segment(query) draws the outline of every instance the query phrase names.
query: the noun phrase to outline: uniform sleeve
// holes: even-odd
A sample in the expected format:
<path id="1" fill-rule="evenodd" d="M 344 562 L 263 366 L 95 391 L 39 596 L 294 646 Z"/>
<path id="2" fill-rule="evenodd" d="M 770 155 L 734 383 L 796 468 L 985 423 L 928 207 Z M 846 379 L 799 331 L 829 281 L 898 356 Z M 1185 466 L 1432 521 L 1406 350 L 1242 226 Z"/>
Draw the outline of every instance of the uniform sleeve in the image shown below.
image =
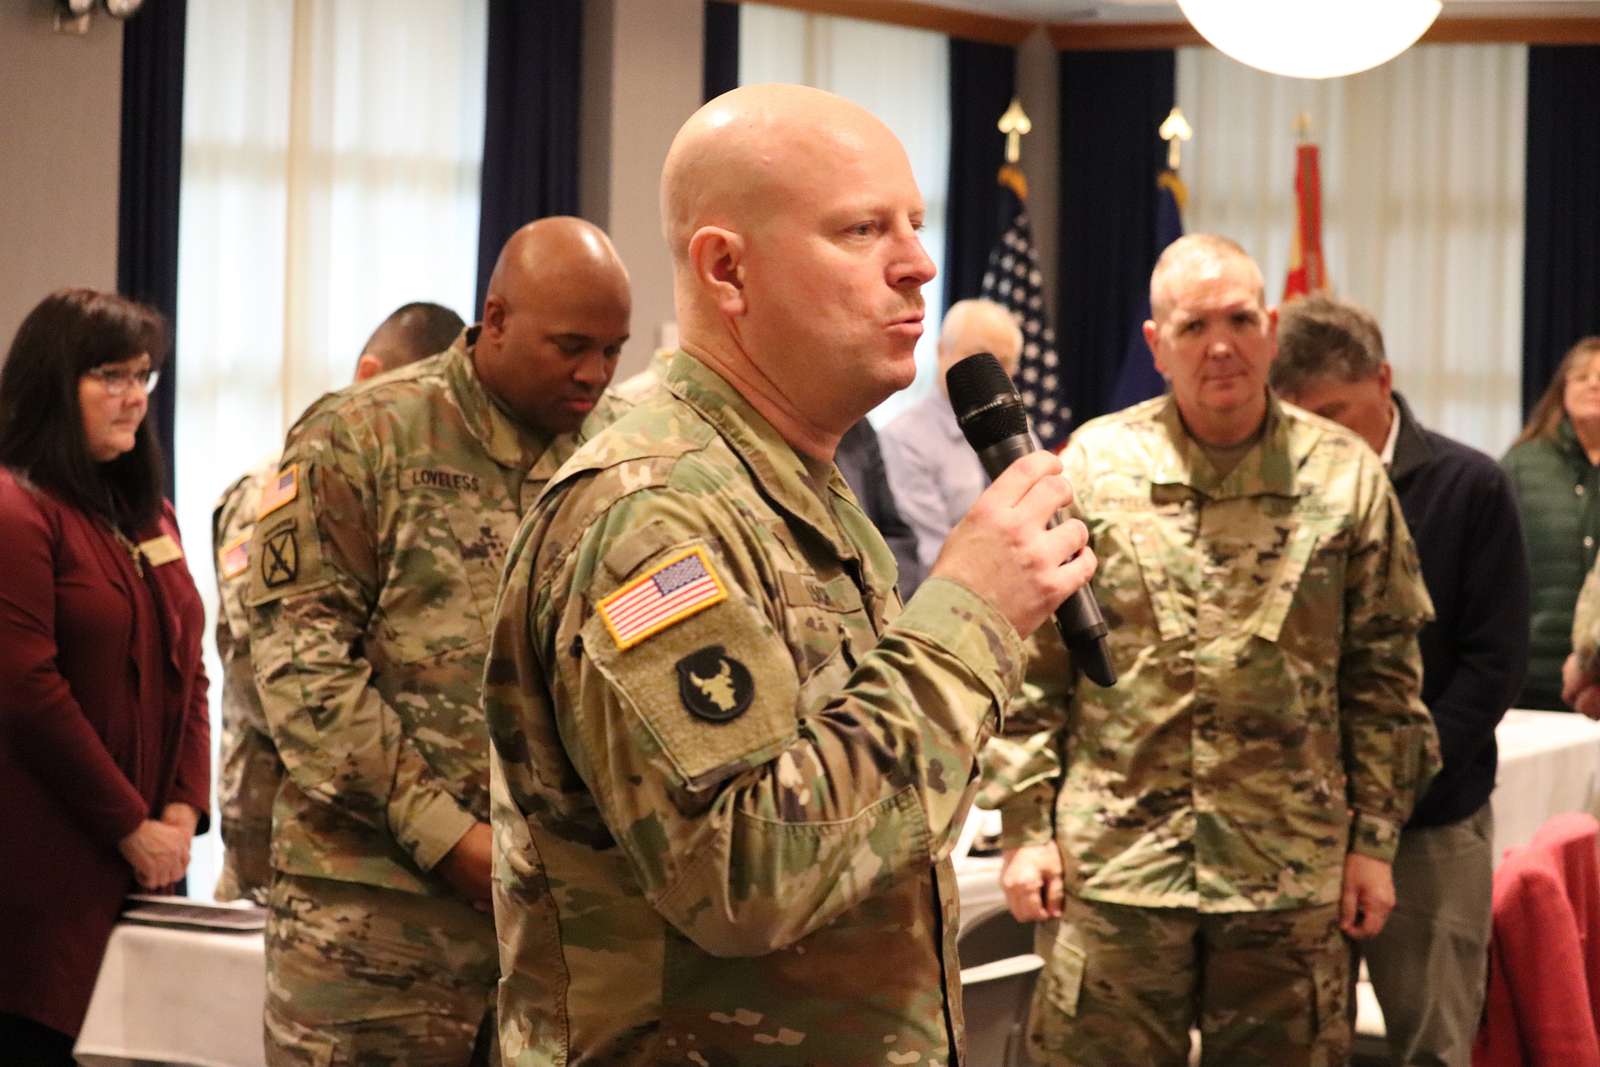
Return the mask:
<path id="1" fill-rule="evenodd" d="M 1421 698 L 1421 660 L 1416 634 L 1433 613 L 1421 575 L 1415 547 L 1388 479 L 1374 465 L 1366 481 L 1372 488 L 1355 520 L 1346 571 L 1344 632 L 1338 672 L 1341 728 L 1350 804 L 1354 815 L 1349 849 L 1391 863 L 1401 830 L 1416 800 L 1440 766 L 1437 734 Z"/>
<path id="2" fill-rule="evenodd" d="M 1025 642 L 1026 672 L 1023 684 L 1004 714 L 1001 732 L 987 743 L 982 755 L 982 785 L 976 803 L 982 808 L 1000 811 L 1002 819 L 1001 846 L 1008 848 L 1047 843 L 1054 839 L 1054 803 L 1062 774 L 1065 712 L 1071 697 L 1071 658 L 1053 622 L 1049 620 Z"/>
<path id="3" fill-rule="evenodd" d="M 1587 575 L 1581 590 L 1575 610 L 1572 643 L 1586 674 L 1600 674 L 1600 562 Z"/>
<path id="4" fill-rule="evenodd" d="M 6 577 L 0 584 L 0 689 L 4 694 L 0 723 L 14 751 L 93 838 L 111 848 L 150 816 L 142 797 L 121 771 L 79 705 L 57 665 L 55 602 L 56 535 L 31 494 L 7 477 L 0 477 L 0 545 L 5 545 Z"/>
<path id="5" fill-rule="evenodd" d="M 373 666 L 363 651 L 379 589 L 377 481 L 345 420 L 323 416 L 293 436 L 276 481 L 265 487 L 250 552 L 250 642 L 257 687 L 272 739 L 291 779 L 306 796 L 365 824 L 387 831 L 423 870 L 430 870 L 476 822 L 425 760 L 403 728 L 401 720 L 373 686 Z"/>
<path id="6" fill-rule="evenodd" d="M 888 487 L 901 517 L 910 527 L 915 537 L 919 562 L 924 575 L 931 571 L 950 529 L 945 503 L 932 466 L 924 454 L 891 425 L 879 438 Z"/>
<path id="7" fill-rule="evenodd" d="M 1006 712 L 1000 735 L 988 744 L 983 756 L 984 785 L 977 802 L 979 806 L 999 810 L 1002 817 L 1001 844 L 1005 849 L 1047 843 L 1054 839 L 1054 806 L 1064 769 L 1068 712 L 1077 682 L 1071 656 L 1052 621 L 1048 621 L 1026 641 L 1027 673 L 1020 692 Z M 1088 481 L 1087 458 L 1082 448 L 1069 443 L 1062 451 L 1063 472 L 1077 492 Z M 1076 518 L 1084 518 L 1079 500 L 1071 508 Z"/>
<path id="8" fill-rule="evenodd" d="M 976 786 L 976 753 L 1021 674 L 1021 643 L 1007 621 L 971 591 L 946 579 L 929 579 L 871 648 L 836 645 L 803 675 L 785 633 L 783 582 L 769 573 L 770 557 L 752 548 L 761 534 L 718 498 L 659 490 L 636 493 L 586 529 L 565 564 L 542 557 L 532 599 L 526 596 L 527 563 L 519 560 L 503 597 L 492 663 L 512 663 L 524 641 L 538 651 L 537 675 L 490 691 L 491 705 L 550 682 L 550 701 L 565 750 L 628 858 L 647 897 L 666 920 L 706 951 L 721 956 L 760 955 L 790 944 L 856 906 L 908 871 L 928 867 L 952 848 Z M 624 598 L 666 574 L 672 587 L 701 570 L 722 593 L 691 594 L 690 613 L 636 642 Z M 813 630 L 829 625 L 823 612 L 801 623 Z M 543 543 L 557 546 L 564 538 L 553 532 Z"/>

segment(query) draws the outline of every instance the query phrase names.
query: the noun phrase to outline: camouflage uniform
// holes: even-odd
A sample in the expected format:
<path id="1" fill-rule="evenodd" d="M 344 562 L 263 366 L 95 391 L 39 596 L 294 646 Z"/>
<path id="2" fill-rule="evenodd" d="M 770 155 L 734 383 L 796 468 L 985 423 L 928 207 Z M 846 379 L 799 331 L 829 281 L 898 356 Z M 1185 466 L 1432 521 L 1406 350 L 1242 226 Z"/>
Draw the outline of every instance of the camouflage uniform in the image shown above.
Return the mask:
<path id="1" fill-rule="evenodd" d="M 274 807 L 267 1019 L 269 1061 L 279 1063 L 342 1061 L 464 1064 L 491 1005 L 497 971 L 492 923 L 432 871 L 469 829 L 489 818 L 487 740 L 479 700 L 500 566 L 523 511 L 576 445 L 573 436 L 551 438 L 518 426 L 496 405 L 475 376 L 469 330 L 448 351 L 340 393 L 315 408 L 292 430 L 277 479 L 264 488 L 250 559 L 251 648 L 263 709 L 289 776 Z"/>
<path id="2" fill-rule="evenodd" d="M 1600 675 L 1600 564 L 1587 575 L 1581 590 L 1575 611 L 1572 635 L 1572 644 L 1585 674 Z"/>
<path id="3" fill-rule="evenodd" d="M 1347 956 L 1336 927 L 1345 855 L 1352 850 L 1389 862 L 1415 797 L 1438 766 L 1436 734 L 1420 696 L 1419 629 L 1432 612 L 1403 516 L 1379 461 L 1353 433 L 1271 399 L 1261 441 L 1223 478 L 1184 430 L 1174 401 L 1164 396 L 1085 425 L 1063 456 L 1100 563 L 1093 584 L 1110 626 L 1111 653 L 1123 677 L 1111 690 L 1084 684 L 1029 689 L 1036 703 L 1008 713 L 1007 732 L 1027 739 L 1001 742 L 987 764 L 1001 780 L 1006 844 L 1059 842 L 1070 906 L 1062 922 L 1040 929 L 1050 966 L 1038 985 L 1032 1031 L 1035 1055 L 1050 1063 L 1183 1062 L 1198 978 L 1213 982 L 1218 966 L 1233 970 L 1229 987 L 1266 996 L 1205 1017 L 1207 1063 L 1338 1063 L 1349 1037 L 1342 1013 Z M 1171 1049 L 1135 1012 L 1135 999 L 1161 1019 L 1180 1019 Z M 1226 955 L 1193 961 L 1195 930 L 1227 944 Z"/>
<path id="4" fill-rule="evenodd" d="M 264 904 L 271 879 L 270 846 L 272 804 L 284 772 L 263 715 L 249 656 L 249 622 L 244 600 L 250 582 L 248 549 L 262 486 L 278 472 L 276 457 L 237 480 L 220 498 L 213 512 L 212 533 L 218 596 L 215 642 L 223 670 L 221 766 L 217 784 L 224 854 L 223 868 L 214 893 L 218 900 L 248 899 Z"/>
<path id="5" fill-rule="evenodd" d="M 1022 672 L 1021 641 L 1006 620 L 963 586 L 935 578 L 900 612 L 891 555 L 835 469 L 815 478 L 767 421 L 715 373 L 680 351 L 659 390 L 579 452 L 530 513 L 511 551 L 484 691 L 491 734 L 502 1053 L 508 1065 L 781 1065 L 950 1064 L 961 1039 L 955 877 L 947 857 L 976 786 L 975 755 Z"/>

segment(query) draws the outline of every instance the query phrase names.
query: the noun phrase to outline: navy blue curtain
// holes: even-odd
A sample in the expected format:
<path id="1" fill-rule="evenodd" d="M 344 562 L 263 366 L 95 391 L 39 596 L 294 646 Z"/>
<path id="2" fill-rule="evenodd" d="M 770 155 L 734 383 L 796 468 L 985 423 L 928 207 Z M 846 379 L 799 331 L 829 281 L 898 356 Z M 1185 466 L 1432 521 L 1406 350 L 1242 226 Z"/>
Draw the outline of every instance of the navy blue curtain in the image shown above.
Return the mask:
<path id="1" fill-rule="evenodd" d="M 1164 168 L 1166 148 L 1157 131 L 1175 101 L 1175 56 L 1171 50 L 1113 52 L 1070 52 L 1060 55 L 1060 191 L 1057 341 L 1066 395 L 1072 397 L 1076 424 L 1106 412 L 1127 344 L 1129 325 L 1147 294 L 1160 194 L 1153 178 Z"/>
<path id="2" fill-rule="evenodd" d="M 178 278 L 178 218 L 182 145 L 183 86 L 186 0 L 165 0 L 148 4 L 124 24 L 118 215 L 117 291 L 161 310 L 175 336 Z M 166 492 L 174 497 L 174 425 L 178 362 L 174 336 L 159 386 L 151 400 L 151 418 L 164 454 Z"/>
<path id="3" fill-rule="evenodd" d="M 1012 202 L 997 183 L 996 176 L 1004 160 L 1005 139 L 996 126 L 1016 91 L 1016 53 L 1013 47 L 951 38 L 949 42 L 951 135 L 944 272 L 944 299 L 946 308 L 957 301 L 978 296 L 991 249 L 1010 220 Z"/>
<path id="4" fill-rule="evenodd" d="M 489 0 L 484 141 L 476 305 L 469 320 L 480 315 L 490 276 L 502 244 L 523 224 L 544 216 L 578 214 L 579 104 L 581 88 L 582 0 Z"/>
<path id="5" fill-rule="evenodd" d="M 1600 46 L 1534 46 L 1529 49 L 1525 202 L 1525 243 L 1522 400 L 1525 415 L 1537 400 L 1565 352 L 1582 336 L 1600 333 L 1600 191 L 1596 183 L 1600 161 Z"/>
<path id="6" fill-rule="evenodd" d="M 729 0 L 704 0 L 703 100 L 708 101 L 739 86 L 739 5 Z"/>

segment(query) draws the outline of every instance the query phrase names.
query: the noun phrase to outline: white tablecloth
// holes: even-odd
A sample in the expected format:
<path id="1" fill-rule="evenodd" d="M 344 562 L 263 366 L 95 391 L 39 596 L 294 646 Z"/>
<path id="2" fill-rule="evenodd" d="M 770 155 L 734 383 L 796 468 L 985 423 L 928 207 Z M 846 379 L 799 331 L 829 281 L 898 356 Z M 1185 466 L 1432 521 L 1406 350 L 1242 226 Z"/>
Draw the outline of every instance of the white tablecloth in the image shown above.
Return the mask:
<path id="1" fill-rule="evenodd" d="M 1529 844 L 1540 825 L 1552 815 L 1569 811 L 1596 812 L 1600 796 L 1600 724 L 1573 713 L 1514 710 L 1508 712 L 1496 732 L 1499 749 L 1499 771 L 1492 799 L 1494 818 L 1494 853 L 1497 864 L 1507 848 Z"/>
<path id="2" fill-rule="evenodd" d="M 114 930 L 75 1051 L 78 1056 L 152 1060 L 199 1067 L 264 1067 L 262 1020 L 265 981 L 262 934 L 258 933 L 205 932 L 122 923 Z"/>

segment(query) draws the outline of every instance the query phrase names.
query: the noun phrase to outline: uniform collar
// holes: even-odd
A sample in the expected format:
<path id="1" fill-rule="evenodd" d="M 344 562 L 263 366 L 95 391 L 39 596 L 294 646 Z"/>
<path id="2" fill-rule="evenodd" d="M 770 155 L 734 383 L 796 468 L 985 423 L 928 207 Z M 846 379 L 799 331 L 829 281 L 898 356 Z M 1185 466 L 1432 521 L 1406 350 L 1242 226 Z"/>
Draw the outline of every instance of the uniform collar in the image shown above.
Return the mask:
<path id="1" fill-rule="evenodd" d="M 467 429 L 493 460 L 507 468 L 526 469 L 547 451 L 555 436 L 529 428 L 511 416 L 490 394 L 477 375 L 474 362 L 475 345 L 481 326 L 472 326 L 462 332 L 445 353 L 443 372 L 457 402 Z"/>
<path id="2" fill-rule="evenodd" d="M 843 559 L 860 559 L 856 546 L 844 536 L 834 516 L 824 511 L 823 503 L 796 451 L 738 390 L 710 368 L 680 348 L 668 364 L 663 382 L 668 390 L 691 407 L 714 428 L 750 472 L 760 491 L 775 505 L 813 529 Z M 830 470 L 826 489 L 829 500 L 835 506 L 854 500 L 836 465 Z"/>
<path id="3" fill-rule="evenodd" d="M 1290 455 L 1289 424 L 1279 400 L 1269 390 L 1264 428 L 1254 445 L 1226 477 L 1220 477 L 1199 442 L 1194 439 L 1183 423 L 1175 398 L 1169 392 L 1157 418 L 1170 446 L 1153 466 L 1152 481 L 1158 484 L 1183 484 L 1213 498 L 1225 498 L 1263 495 L 1298 496 L 1300 492 L 1295 476 L 1295 458 Z"/>

